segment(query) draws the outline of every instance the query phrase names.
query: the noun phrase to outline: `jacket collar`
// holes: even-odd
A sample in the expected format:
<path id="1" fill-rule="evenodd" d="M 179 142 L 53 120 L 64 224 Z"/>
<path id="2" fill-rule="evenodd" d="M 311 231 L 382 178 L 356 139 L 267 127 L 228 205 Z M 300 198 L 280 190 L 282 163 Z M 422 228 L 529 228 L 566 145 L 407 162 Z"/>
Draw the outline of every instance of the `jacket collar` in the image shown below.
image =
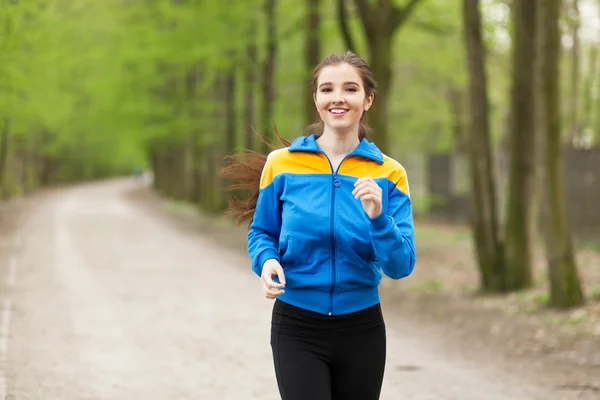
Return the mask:
<path id="1" fill-rule="evenodd" d="M 383 155 L 374 143 L 369 142 L 367 139 L 363 138 L 355 150 L 348 154 L 348 156 L 361 156 L 376 162 L 380 164 L 384 163 Z M 294 140 L 287 150 L 291 152 L 300 151 L 324 153 L 317 144 L 316 139 L 320 136 L 316 134 L 313 134 L 309 136 L 302 136 Z"/>

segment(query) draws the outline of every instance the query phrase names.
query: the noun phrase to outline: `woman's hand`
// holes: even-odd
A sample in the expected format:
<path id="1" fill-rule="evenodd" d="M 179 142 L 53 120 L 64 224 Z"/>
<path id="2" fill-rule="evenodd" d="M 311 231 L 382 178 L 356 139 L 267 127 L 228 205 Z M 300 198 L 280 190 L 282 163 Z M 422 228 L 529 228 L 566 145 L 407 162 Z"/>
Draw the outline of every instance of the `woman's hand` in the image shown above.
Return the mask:
<path id="1" fill-rule="evenodd" d="M 270 299 L 274 299 L 284 293 L 285 282 L 285 278 L 282 266 L 280 264 L 276 259 L 269 259 L 264 263 L 262 271 L 261 280 L 263 285 L 263 289 L 266 298 Z M 273 279 L 276 275 L 279 279 L 279 283 L 275 282 Z"/>
<path id="2" fill-rule="evenodd" d="M 368 216 L 372 219 L 378 217 L 382 211 L 382 190 L 373 179 L 367 177 L 358 179 L 355 183 L 355 188 L 352 193 L 356 199 L 360 199 L 363 207 Z"/>

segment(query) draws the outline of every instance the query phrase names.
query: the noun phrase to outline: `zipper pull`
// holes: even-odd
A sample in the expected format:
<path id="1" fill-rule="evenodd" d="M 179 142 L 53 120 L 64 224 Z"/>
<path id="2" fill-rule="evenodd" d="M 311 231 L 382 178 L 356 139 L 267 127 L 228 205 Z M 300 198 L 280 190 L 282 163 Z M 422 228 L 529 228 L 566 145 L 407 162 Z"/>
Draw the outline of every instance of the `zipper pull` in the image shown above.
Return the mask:
<path id="1" fill-rule="evenodd" d="M 342 183 L 341 182 L 337 177 L 337 175 L 334 175 L 334 179 L 333 183 L 336 188 L 339 188 L 340 187 Z"/>

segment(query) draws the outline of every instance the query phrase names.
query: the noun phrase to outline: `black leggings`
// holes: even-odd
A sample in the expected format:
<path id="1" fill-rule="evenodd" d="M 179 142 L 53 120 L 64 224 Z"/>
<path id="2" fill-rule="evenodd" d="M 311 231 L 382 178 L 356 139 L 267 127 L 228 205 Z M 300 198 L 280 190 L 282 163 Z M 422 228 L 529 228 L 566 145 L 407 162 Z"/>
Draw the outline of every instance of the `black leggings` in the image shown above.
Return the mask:
<path id="1" fill-rule="evenodd" d="M 379 399 L 384 373 L 386 353 L 386 333 L 381 309 L 379 304 L 358 312 L 337 316 L 327 316 L 305 310 L 276 300 L 274 305 L 272 318 L 271 341 L 277 382 L 282 400 L 375 400 Z"/>

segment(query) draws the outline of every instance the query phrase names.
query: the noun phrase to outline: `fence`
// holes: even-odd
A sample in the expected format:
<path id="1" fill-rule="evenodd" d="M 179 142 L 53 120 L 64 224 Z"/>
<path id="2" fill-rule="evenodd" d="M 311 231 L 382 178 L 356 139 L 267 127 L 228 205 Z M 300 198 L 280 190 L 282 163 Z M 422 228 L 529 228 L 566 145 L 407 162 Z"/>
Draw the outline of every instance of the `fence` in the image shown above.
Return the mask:
<path id="1" fill-rule="evenodd" d="M 419 162 L 408 159 L 405 165 L 411 178 L 411 191 L 415 191 L 419 199 L 425 199 L 427 215 L 434 218 L 457 222 L 468 222 L 470 207 L 469 178 L 467 161 L 464 156 L 452 154 L 429 154 Z M 566 203 L 569 220 L 573 233 L 577 238 L 592 239 L 600 239 L 600 147 L 588 149 L 576 149 L 568 146 L 563 152 Z M 506 158 L 498 157 L 496 169 L 497 176 L 499 209 L 501 220 L 505 211 L 504 202 L 506 194 L 507 174 L 497 171 L 508 171 Z M 414 183 L 417 178 L 420 183 Z"/>

